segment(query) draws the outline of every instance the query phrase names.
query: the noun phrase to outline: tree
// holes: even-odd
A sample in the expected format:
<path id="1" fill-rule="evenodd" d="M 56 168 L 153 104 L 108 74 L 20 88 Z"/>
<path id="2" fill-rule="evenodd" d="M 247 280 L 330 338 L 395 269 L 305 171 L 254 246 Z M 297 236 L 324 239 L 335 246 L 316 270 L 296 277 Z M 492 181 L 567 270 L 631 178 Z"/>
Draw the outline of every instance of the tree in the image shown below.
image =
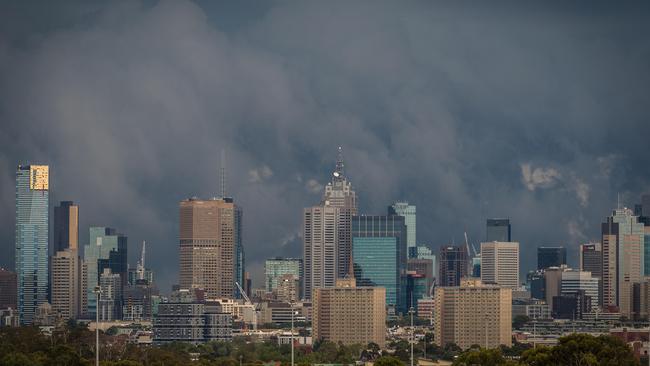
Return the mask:
<path id="1" fill-rule="evenodd" d="M 402 361 L 395 357 L 391 356 L 382 356 L 378 358 L 374 361 L 374 366 L 403 366 L 405 365 Z"/>
<path id="2" fill-rule="evenodd" d="M 560 338 L 558 344 L 554 347 L 542 347 L 526 351 L 522 355 L 520 362 L 521 364 L 531 366 L 563 365 L 572 366 L 607 366 L 612 365 L 631 366 L 635 366 L 639 364 L 630 348 L 621 340 L 613 336 L 603 335 L 596 337 L 586 334 L 573 334 L 568 336 Z"/>
<path id="3" fill-rule="evenodd" d="M 462 353 L 454 360 L 453 365 L 457 366 L 464 365 L 498 366 L 507 365 L 514 365 L 516 364 L 505 359 L 502 354 L 500 349 L 474 348 Z"/>
<path id="4" fill-rule="evenodd" d="M 524 315 L 518 315 L 514 317 L 512 321 L 512 327 L 515 329 L 520 329 L 520 328 L 531 320 L 528 316 Z"/>

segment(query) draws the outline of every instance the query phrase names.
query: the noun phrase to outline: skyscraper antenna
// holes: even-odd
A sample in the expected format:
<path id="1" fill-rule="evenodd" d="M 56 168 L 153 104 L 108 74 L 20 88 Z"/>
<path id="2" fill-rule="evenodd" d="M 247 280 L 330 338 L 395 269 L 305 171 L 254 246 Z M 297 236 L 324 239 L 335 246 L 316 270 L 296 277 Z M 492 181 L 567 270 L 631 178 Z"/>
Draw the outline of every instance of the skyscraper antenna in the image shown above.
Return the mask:
<path id="1" fill-rule="evenodd" d="M 342 148 L 340 145 L 338 148 L 337 155 L 336 166 L 334 174 L 334 177 L 338 180 L 342 180 L 344 176 L 344 165 L 342 153 Z"/>
<path id="2" fill-rule="evenodd" d="M 225 198 L 226 196 L 226 166 L 225 168 L 226 161 L 225 154 L 225 150 L 226 149 L 222 148 L 221 153 L 221 159 L 220 176 L 220 180 L 221 198 Z"/>
<path id="3" fill-rule="evenodd" d="M 620 209 L 620 194 L 621 193 L 617 192 L 617 209 Z"/>

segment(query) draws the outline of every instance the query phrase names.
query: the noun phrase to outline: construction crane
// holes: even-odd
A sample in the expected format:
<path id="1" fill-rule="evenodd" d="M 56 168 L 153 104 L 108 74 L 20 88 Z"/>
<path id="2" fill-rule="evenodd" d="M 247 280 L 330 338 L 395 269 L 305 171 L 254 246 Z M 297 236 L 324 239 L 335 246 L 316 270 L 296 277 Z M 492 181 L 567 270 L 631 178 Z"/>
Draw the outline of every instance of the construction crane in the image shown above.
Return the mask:
<path id="1" fill-rule="evenodd" d="M 469 257 L 471 257 L 470 246 L 468 239 L 467 233 L 465 231 L 464 233 L 465 243 L 468 256 Z M 477 257 L 478 253 L 473 243 L 472 242 L 471 247 L 475 257 L 476 255 Z"/>
<path id="2" fill-rule="evenodd" d="M 141 255 L 141 257 L 137 264 L 136 272 L 139 280 L 144 280 L 145 274 L 145 255 L 146 241 L 143 241 Z"/>
<path id="3" fill-rule="evenodd" d="M 235 281 L 235 285 L 236 285 L 245 301 L 245 305 L 249 305 L 252 309 L 252 320 L 253 330 L 257 330 L 257 309 L 241 286 L 237 281 Z M 246 323 L 244 321 L 244 327 Z M 243 316 L 243 312 L 242 310 L 242 314 Z"/>
<path id="4" fill-rule="evenodd" d="M 245 304 L 250 305 L 252 305 L 252 303 L 246 293 L 238 282 L 236 280 L 235 284 L 238 289 L 239 289 L 240 293 L 245 300 Z"/>

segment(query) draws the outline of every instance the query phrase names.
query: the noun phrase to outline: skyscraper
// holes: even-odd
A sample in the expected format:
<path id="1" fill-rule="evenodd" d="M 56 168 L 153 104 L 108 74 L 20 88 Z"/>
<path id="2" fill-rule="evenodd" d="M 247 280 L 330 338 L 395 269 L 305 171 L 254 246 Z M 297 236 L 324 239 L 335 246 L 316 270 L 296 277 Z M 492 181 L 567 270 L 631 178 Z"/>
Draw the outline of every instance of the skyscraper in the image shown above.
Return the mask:
<path id="1" fill-rule="evenodd" d="M 277 288 L 278 282 L 283 275 L 292 274 L 297 281 L 302 281 L 303 274 L 302 271 L 302 259 L 298 258 L 285 258 L 277 257 L 272 259 L 267 259 L 265 262 L 265 287 L 267 292 L 271 292 Z"/>
<path id="2" fill-rule="evenodd" d="M 231 298 L 235 295 L 234 282 L 238 279 L 237 248 L 241 240 L 241 209 L 235 204 L 231 198 L 216 198 L 208 200 L 201 200 L 193 198 L 181 201 L 179 205 L 180 227 L 179 233 L 180 237 L 180 286 L 184 289 L 201 288 L 205 290 L 207 298 Z"/>
<path id="3" fill-rule="evenodd" d="M 303 294 L 306 299 L 311 299 L 312 291 L 317 288 L 333 287 L 336 283 L 338 261 L 343 259 L 338 255 L 339 245 L 338 247 L 339 239 L 340 208 L 326 204 L 322 206 L 316 206 L 304 209 L 303 224 L 303 255 L 304 265 Z"/>
<path id="4" fill-rule="evenodd" d="M 17 306 L 17 278 L 16 273 L 8 270 L 4 268 L 0 267 L 0 310 L 4 309 L 11 308 L 15 310 Z"/>
<path id="5" fill-rule="evenodd" d="M 395 215 L 385 216 L 353 216 L 352 223 L 352 240 L 354 267 L 354 276 L 358 285 L 367 287 L 372 286 L 386 287 L 386 306 L 395 306 L 396 312 L 406 313 L 407 309 L 406 287 L 407 283 L 406 273 L 407 265 L 406 243 L 407 237 L 407 230 L 404 217 Z"/>
<path id="6" fill-rule="evenodd" d="M 62 201 L 59 206 L 54 207 L 53 243 L 53 254 L 68 248 L 79 249 L 78 241 L 79 225 L 79 207 L 71 201 Z"/>
<path id="7" fill-rule="evenodd" d="M 345 167 L 342 156 L 342 150 L 339 146 L 335 170 L 332 175 L 332 180 L 325 187 L 325 191 L 321 202 L 321 206 L 328 206 L 339 208 L 337 248 L 337 277 L 344 278 L 348 276 L 351 272 L 350 266 L 351 260 L 351 227 L 352 217 L 356 215 L 358 206 L 356 193 L 345 175 Z"/>
<path id="8" fill-rule="evenodd" d="M 644 271 L 643 255 L 644 229 L 643 224 L 638 222 L 632 211 L 626 208 L 614 210 L 601 226 L 602 232 L 602 262 L 603 302 L 604 306 L 618 306 L 622 315 L 630 317 L 633 311 L 632 306 L 633 284 L 640 282 Z"/>
<path id="9" fill-rule="evenodd" d="M 584 291 L 585 295 L 591 297 L 591 311 L 597 311 L 599 302 L 599 278 L 594 278 L 590 272 L 571 270 L 561 272 L 561 295 L 564 296 L 572 294 L 576 294 L 580 291 Z"/>
<path id="10" fill-rule="evenodd" d="M 121 283 L 122 281 L 120 275 L 112 272 L 110 268 L 104 268 L 102 273 L 100 275 L 99 283 L 101 291 L 99 302 L 99 317 L 100 321 L 112 321 L 120 319 L 122 314 L 121 310 L 122 294 L 123 287 Z"/>
<path id="11" fill-rule="evenodd" d="M 591 272 L 592 277 L 599 279 L 599 293 L 597 305 L 603 306 L 603 293 L 602 268 L 603 270 L 602 261 L 602 248 L 601 243 L 588 243 L 580 245 L 579 258 L 580 266 L 580 270 L 583 271 Z"/>
<path id="12" fill-rule="evenodd" d="M 506 218 L 495 218 L 491 219 L 487 219 L 486 242 L 490 242 L 494 241 L 501 242 L 511 242 L 511 229 L 510 220 Z"/>
<path id="13" fill-rule="evenodd" d="M 49 169 L 48 165 L 18 165 L 16 173 L 16 215 L 15 260 L 17 279 L 18 308 L 21 324 L 31 324 L 34 316 L 39 306 L 47 301 L 49 279 L 48 274 L 48 253 Z"/>
<path id="14" fill-rule="evenodd" d="M 388 215 L 397 215 L 401 216 L 405 218 L 405 223 L 407 230 L 407 235 L 406 239 L 407 245 L 407 254 L 411 257 L 415 257 L 416 254 L 412 255 L 411 252 L 415 249 L 417 245 L 416 236 L 416 205 L 411 205 L 407 202 L 396 202 L 388 207 Z"/>
<path id="15" fill-rule="evenodd" d="M 440 248 L 440 253 L 439 260 L 440 270 L 438 282 L 438 286 L 459 286 L 462 278 L 468 276 L 468 262 L 467 253 L 465 249 L 459 246 L 445 246 Z"/>
<path id="16" fill-rule="evenodd" d="M 481 281 L 486 284 L 496 284 L 500 286 L 507 287 L 514 289 L 519 288 L 519 242 L 488 242 L 486 243 L 481 243 Z"/>
<path id="17" fill-rule="evenodd" d="M 567 264 L 566 257 L 566 249 L 563 247 L 537 247 L 537 256 L 538 264 L 537 269 L 545 269 L 551 267 L 559 267 Z"/>
<path id="18" fill-rule="evenodd" d="M 85 299 L 82 294 L 82 301 L 87 305 L 83 311 L 85 317 L 95 317 L 97 306 L 96 296 L 94 292 L 95 287 L 99 285 L 100 276 L 105 268 L 111 269 L 111 272 L 120 276 L 120 282 L 123 288 L 127 283 L 128 279 L 127 256 L 127 237 L 118 233 L 115 229 L 106 227 L 89 227 L 89 244 L 84 247 L 84 261 L 82 271 L 82 281 L 85 285 Z"/>
<path id="19" fill-rule="evenodd" d="M 80 281 L 81 277 L 79 256 L 76 248 L 68 248 L 66 249 L 57 251 L 51 262 L 51 300 L 52 309 L 60 314 L 65 319 L 77 319 L 81 313 L 81 301 L 80 303 L 81 286 Z"/>

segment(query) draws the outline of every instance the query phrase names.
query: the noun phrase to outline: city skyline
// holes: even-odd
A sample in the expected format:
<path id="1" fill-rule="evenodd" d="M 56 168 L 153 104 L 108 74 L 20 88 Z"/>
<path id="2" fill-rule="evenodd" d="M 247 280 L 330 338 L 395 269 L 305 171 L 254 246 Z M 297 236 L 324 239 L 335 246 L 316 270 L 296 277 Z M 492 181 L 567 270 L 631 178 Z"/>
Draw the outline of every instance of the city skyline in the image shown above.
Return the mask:
<path id="1" fill-rule="evenodd" d="M 436 254 L 440 245 L 462 244 L 465 230 L 474 245 L 485 239 L 485 218 L 509 217 L 512 223 L 512 240 L 521 243 L 521 272 L 534 267 L 538 245 L 566 245 L 569 265 L 577 267 L 579 244 L 600 240 L 600 224 L 618 204 L 632 208 L 648 190 L 648 105 L 638 100 L 648 93 L 648 71 L 639 48 L 648 50 L 643 38 L 649 27 L 638 14 L 648 14 L 648 9 L 617 8 L 618 17 L 605 18 L 611 8 L 604 4 L 589 15 L 559 5 L 475 6 L 479 21 L 454 4 L 402 6 L 380 2 L 369 16 L 359 5 L 334 5 L 331 10 L 342 22 L 333 28 L 322 16 L 322 4 L 303 4 L 292 9 L 274 3 L 261 10 L 188 2 L 163 2 L 139 8 L 112 4 L 89 4 L 82 11 L 69 7 L 34 9 L 28 4 L 0 14 L 13 14 L 15 19 L 0 22 L 3 39 L 3 68 L 0 170 L 0 266 L 14 269 L 15 165 L 26 163 L 50 165 L 50 207 L 68 199 L 79 205 L 79 248 L 87 244 L 89 226 L 116 227 L 134 244 L 146 240 L 150 249 L 149 263 L 161 290 L 168 292 L 178 273 L 178 201 L 193 196 L 218 196 L 220 151 L 227 150 L 229 191 L 246 213 L 243 237 L 248 271 L 252 272 L 255 287 L 261 287 L 265 258 L 301 256 L 301 209 L 318 202 L 331 173 L 337 146 L 343 146 L 347 173 L 359 198 L 359 213 L 375 215 L 397 200 L 417 206 L 418 245 L 428 244 Z M 511 36 L 492 26 L 495 21 L 513 21 L 521 30 Z M 553 18 L 557 28 L 551 32 L 529 24 Z M 188 38 L 198 40 L 201 62 L 190 62 L 197 51 L 182 41 Z M 128 263 L 135 265 L 139 250 L 130 250 Z M 323 46 L 320 36 L 333 41 L 336 50 Z M 432 25 L 423 18 L 434 13 L 439 21 Z M 289 25 L 297 25 L 307 28 L 298 36 Z M 364 13 L 369 21 L 359 24 L 353 19 Z M 116 62 L 102 61 L 110 53 Z M 122 31 L 133 34 L 125 42 Z M 379 41 L 369 35 L 386 34 Z M 165 45 L 153 42 L 162 35 Z M 600 33 L 605 25 L 612 33 Z M 586 34 L 598 34 L 592 42 Z M 527 41 L 539 46 L 531 50 Z"/>

